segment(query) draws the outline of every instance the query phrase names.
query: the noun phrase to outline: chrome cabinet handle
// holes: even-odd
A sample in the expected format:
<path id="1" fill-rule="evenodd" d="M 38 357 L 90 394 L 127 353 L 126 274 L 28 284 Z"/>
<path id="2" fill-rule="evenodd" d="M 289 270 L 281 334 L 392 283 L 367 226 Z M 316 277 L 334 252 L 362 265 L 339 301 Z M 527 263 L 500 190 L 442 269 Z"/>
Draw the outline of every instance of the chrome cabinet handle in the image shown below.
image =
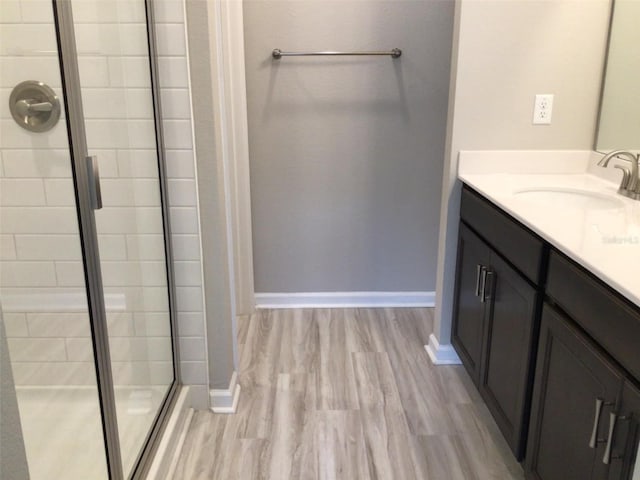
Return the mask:
<path id="1" fill-rule="evenodd" d="M 483 273 L 483 272 L 486 267 L 480 264 L 477 264 L 477 274 L 476 278 L 475 297 L 479 297 L 481 293 L 481 277 Z"/>
<path id="2" fill-rule="evenodd" d="M 495 272 L 491 270 L 487 269 L 486 272 L 482 291 L 481 302 L 484 303 L 491 297 L 492 293 L 493 286 L 493 282 L 495 282 Z"/>
<path id="3" fill-rule="evenodd" d="M 99 168 L 97 156 L 89 156 L 86 157 L 89 180 L 89 191 L 91 198 L 91 205 L 94 210 L 100 210 L 103 206 L 101 192 Z"/>
<path id="4" fill-rule="evenodd" d="M 485 303 L 486 299 L 485 296 L 485 292 L 487 277 L 488 271 L 487 267 L 483 266 L 481 271 L 480 280 L 480 290 L 479 295 L 481 303 Z"/>
<path id="5" fill-rule="evenodd" d="M 598 427 L 601 413 L 604 402 L 601 398 L 596 398 L 596 405 L 594 422 L 593 426 L 592 433 L 589 444 L 589 448 L 595 449 L 597 444 Z"/>
<path id="6" fill-rule="evenodd" d="M 617 417 L 616 413 L 612 412 L 611 411 L 610 416 L 608 438 L 603 458 L 602 463 L 609 466 L 611 459 L 611 453 L 614 433 L 616 422 L 618 417 Z"/>

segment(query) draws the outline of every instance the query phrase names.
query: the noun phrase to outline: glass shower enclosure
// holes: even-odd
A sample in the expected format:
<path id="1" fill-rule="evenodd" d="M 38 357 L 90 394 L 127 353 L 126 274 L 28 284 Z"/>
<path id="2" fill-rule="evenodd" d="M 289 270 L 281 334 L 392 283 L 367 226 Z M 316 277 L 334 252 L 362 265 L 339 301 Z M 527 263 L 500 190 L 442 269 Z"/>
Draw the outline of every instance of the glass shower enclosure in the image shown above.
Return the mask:
<path id="1" fill-rule="evenodd" d="M 1 0 L 0 5 L 0 311 L 3 347 L 8 349 L 10 370 L 14 386 L 0 392 L 17 400 L 20 432 L 30 479 L 108 479 L 141 478 L 152 445 L 174 400 L 178 384 L 174 321 L 174 293 L 157 78 L 152 0 Z"/>

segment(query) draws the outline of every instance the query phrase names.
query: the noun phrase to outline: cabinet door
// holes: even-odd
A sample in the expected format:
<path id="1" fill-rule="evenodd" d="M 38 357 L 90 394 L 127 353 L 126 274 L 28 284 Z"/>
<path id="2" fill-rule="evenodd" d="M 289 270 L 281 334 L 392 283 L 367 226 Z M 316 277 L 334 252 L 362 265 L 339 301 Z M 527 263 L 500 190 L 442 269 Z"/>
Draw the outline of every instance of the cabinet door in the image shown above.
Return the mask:
<path id="1" fill-rule="evenodd" d="M 477 384 L 479 380 L 483 340 L 483 328 L 485 312 L 485 303 L 476 295 L 479 277 L 479 267 L 488 266 L 490 261 L 490 248 L 476 235 L 461 222 L 459 233 L 454 314 L 452 329 L 452 343 L 473 380 Z"/>
<path id="2" fill-rule="evenodd" d="M 537 307 L 537 292 L 524 278 L 493 252 L 491 260 L 491 267 L 487 283 L 487 290 L 490 298 L 484 336 L 486 345 L 483 357 L 479 390 L 504 436 L 518 460 L 523 458 L 525 440 L 525 412 L 528 408 L 531 380 L 531 372 L 534 326 Z"/>
<path id="3" fill-rule="evenodd" d="M 622 399 L 617 418 L 610 418 L 614 428 L 614 438 L 611 455 L 609 480 L 640 480 L 640 390 L 630 383 L 625 381 L 622 394 Z"/>
<path id="4" fill-rule="evenodd" d="M 592 343 L 557 311 L 545 304 L 543 312 L 537 361 L 529 439 L 526 464 L 527 478 L 543 480 L 601 480 L 607 478 L 609 467 L 602 462 L 607 438 L 609 413 L 616 410 L 622 379 L 613 366 L 603 357 Z M 603 402 L 598 416 L 596 406 L 599 401 Z M 590 444 L 592 436 L 596 437 L 593 448 Z"/>

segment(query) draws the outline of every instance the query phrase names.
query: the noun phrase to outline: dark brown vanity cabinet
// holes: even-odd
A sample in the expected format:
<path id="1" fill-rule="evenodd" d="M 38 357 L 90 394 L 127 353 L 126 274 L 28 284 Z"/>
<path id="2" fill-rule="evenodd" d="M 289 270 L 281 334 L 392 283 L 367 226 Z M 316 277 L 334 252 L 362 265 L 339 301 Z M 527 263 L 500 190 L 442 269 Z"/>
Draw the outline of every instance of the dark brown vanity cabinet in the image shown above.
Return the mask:
<path id="1" fill-rule="evenodd" d="M 640 391 L 636 386 L 638 368 L 640 364 L 640 311 L 572 261 L 555 251 L 550 254 L 548 278 L 546 288 L 547 300 L 543 311 L 530 422 L 530 432 L 525 463 L 527 478 L 531 480 L 632 480 L 638 448 L 640 417 Z"/>
<path id="2" fill-rule="evenodd" d="M 640 447 L 640 389 L 627 381 L 623 386 L 622 399 L 614 435 L 611 470 L 608 480 L 621 480 L 635 479 L 640 477 L 640 463 L 638 458 L 638 454 Z M 638 470 L 634 478 L 634 470 Z"/>
<path id="3" fill-rule="evenodd" d="M 452 343 L 473 380 L 516 457 L 521 460 L 524 453 L 532 371 L 539 292 L 537 287 L 496 250 L 495 245 L 502 244 L 508 252 L 519 251 L 532 276 L 537 279 L 542 255 L 542 242 L 470 190 L 464 190 L 463 195 L 458 251 Z M 525 232 L 527 241 L 516 244 Z"/>
<path id="4" fill-rule="evenodd" d="M 637 461 L 640 439 L 640 308 L 625 299 L 595 276 L 567 257 L 466 185 L 462 190 L 452 342 L 508 443 L 519 460 L 526 456 L 524 465 L 527 480 L 640 480 L 640 466 Z"/>
<path id="5" fill-rule="evenodd" d="M 622 377 L 616 369 L 582 333 L 572 326 L 560 313 L 545 305 L 542 319 L 530 429 L 526 466 L 527 478 L 541 480 L 603 480 L 607 478 L 609 465 L 603 461 L 607 446 L 609 417 L 618 409 Z"/>
<path id="6" fill-rule="evenodd" d="M 631 480 L 633 476 L 640 439 L 640 391 L 619 366 L 563 314 L 545 304 L 541 328 L 526 465 L 527 479 L 538 480 Z"/>
<path id="7" fill-rule="evenodd" d="M 484 331 L 486 312 L 486 298 L 480 298 L 486 286 L 486 268 L 491 262 L 491 248 L 462 223 L 459 230 L 455 315 L 453 325 L 452 342 L 465 367 L 476 385 L 479 385 L 481 370 L 481 359 L 484 342 Z"/>
<path id="8" fill-rule="evenodd" d="M 484 348 L 479 386 L 479 390 L 489 409 L 517 459 L 523 459 L 531 384 L 530 379 L 534 350 L 533 339 L 536 326 L 537 292 L 520 274 L 494 253 L 489 264 L 486 289 L 487 303 L 487 314 L 485 318 L 484 341 Z"/>

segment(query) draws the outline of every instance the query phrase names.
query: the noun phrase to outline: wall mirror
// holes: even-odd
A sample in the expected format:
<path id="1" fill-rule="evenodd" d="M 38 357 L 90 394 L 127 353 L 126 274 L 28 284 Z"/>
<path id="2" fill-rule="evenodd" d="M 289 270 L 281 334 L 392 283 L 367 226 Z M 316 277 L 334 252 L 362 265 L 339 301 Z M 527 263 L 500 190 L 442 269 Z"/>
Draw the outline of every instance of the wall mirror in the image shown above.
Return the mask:
<path id="1" fill-rule="evenodd" d="M 605 152 L 617 149 L 640 151 L 640 27 L 640 0 L 614 0 L 608 51 L 601 104 L 598 130 L 596 135 L 595 150 Z"/>

